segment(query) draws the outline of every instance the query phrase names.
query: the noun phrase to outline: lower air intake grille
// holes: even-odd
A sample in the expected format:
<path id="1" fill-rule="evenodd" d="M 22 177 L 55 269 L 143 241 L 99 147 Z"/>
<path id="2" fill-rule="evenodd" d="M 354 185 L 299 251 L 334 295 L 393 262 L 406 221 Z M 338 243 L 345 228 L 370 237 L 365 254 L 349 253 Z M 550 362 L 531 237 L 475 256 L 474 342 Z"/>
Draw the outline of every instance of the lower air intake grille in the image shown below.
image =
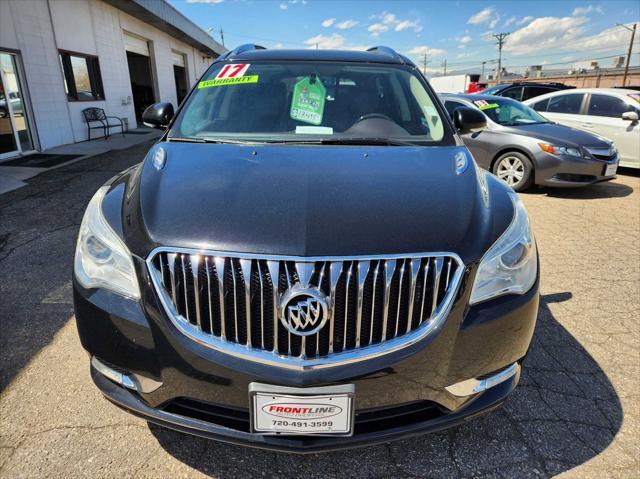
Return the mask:
<path id="1" fill-rule="evenodd" d="M 305 260 L 206 253 L 174 250 L 157 250 L 148 261 L 154 283 L 172 320 L 185 333 L 205 343 L 220 347 L 232 343 L 271 353 L 281 357 L 303 359 L 325 358 L 339 353 L 382 344 L 430 326 L 453 300 L 462 272 L 458 256 L 445 254 L 404 257 Z M 282 319 L 285 309 L 279 304 L 284 294 L 293 288 L 315 289 L 326 300 L 328 317 L 320 329 L 304 336 L 292 332 Z"/>

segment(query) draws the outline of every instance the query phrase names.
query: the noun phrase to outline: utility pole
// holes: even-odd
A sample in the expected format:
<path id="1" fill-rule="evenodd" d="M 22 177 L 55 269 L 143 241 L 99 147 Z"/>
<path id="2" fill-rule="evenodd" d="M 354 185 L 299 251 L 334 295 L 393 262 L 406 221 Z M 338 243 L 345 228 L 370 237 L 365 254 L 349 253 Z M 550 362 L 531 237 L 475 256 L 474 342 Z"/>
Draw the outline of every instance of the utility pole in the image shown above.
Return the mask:
<path id="1" fill-rule="evenodd" d="M 428 54 L 425 52 L 424 51 L 423 58 L 423 72 L 426 77 L 427 71 L 426 73 L 427 65 L 431 62 L 427 60 Z"/>
<path id="2" fill-rule="evenodd" d="M 497 40 L 498 49 L 499 51 L 498 68 L 497 81 L 500 82 L 502 71 L 502 66 L 501 62 L 502 58 L 502 49 L 505 42 L 505 38 L 511 33 L 499 33 L 493 35 Z"/>
<path id="3" fill-rule="evenodd" d="M 225 47 L 224 38 L 224 33 L 222 28 L 220 28 L 220 33 L 222 46 Z M 214 27 L 207 28 L 206 33 L 216 32 L 215 31 Z"/>
<path id="4" fill-rule="evenodd" d="M 447 72 L 447 59 L 445 58 L 444 62 L 444 66 L 443 75 L 446 76 Z"/>
<path id="5" fill-rule="evenodd" d="M 622 83 L 622 87 L 626 86 L 626 82 L 628 74 L 628 70 L 632 52 L 633 43 L 635 35 L 637 23 L 633 23 L 633 28 L 626 27 L 628 26 L 621 24 L 616 24 L 622 27 L 630 31 L 631 31 L 631 37 L 627 55 L 625 65 L 624 73 Z"/>
<path id="6" fill-rule="evenodd" d="M 486 61 L 482 61 L 481 64 L 481 78 L 484 77 L 484 72 Z"/>

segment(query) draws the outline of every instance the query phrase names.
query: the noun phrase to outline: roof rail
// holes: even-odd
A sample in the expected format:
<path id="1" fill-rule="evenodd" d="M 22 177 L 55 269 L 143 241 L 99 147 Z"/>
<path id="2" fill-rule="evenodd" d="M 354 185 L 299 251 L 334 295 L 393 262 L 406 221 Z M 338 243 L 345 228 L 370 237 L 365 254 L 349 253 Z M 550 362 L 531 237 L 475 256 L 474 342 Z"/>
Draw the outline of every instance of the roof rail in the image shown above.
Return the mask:
<path id="1" fill-rule="evenodd" d="M 390 47 L 382 46 L 373 46 L 375 47 L 368 48 L 366 52 L 373 52 L 383 54 L 399 60 L 403 63 L 405 63 L 405 58 Z"/>
<path id="2" fill-rule="evenodd" d="M 228 52 L 224 54 L 222 58 L 227 58 L 233 56 L 239 55 L 248 51 L 257 50 L 265 50 L 266 48 L 260 45 L 252 44 L 243 44 Z"/>

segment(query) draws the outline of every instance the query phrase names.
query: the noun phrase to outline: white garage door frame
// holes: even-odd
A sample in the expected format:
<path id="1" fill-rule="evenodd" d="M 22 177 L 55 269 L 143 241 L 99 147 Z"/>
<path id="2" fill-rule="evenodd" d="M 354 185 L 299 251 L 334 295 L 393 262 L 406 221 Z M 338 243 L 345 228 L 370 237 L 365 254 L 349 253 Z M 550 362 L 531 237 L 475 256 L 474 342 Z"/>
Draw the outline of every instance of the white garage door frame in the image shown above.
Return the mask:
<path id="1" fill-rule="evenodd" d="M 123 35 L 125 47 L 125 50 L 128 51 L 149 57 L 151 57 L 151 54 L 149 46 L 149 41 L 146 39 L 130 33 L 123 30 Z"/>

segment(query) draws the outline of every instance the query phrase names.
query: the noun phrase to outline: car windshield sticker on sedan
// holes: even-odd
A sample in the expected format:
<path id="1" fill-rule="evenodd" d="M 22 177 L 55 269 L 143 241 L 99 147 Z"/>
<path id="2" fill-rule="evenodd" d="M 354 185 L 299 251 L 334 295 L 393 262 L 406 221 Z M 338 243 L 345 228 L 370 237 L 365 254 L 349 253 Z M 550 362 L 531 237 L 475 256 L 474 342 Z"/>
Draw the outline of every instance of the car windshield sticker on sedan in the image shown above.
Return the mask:
<path id="1" fill-rule="evenodd" d="M 633 99 L 639 103 L 640 103 L 640 94 L 638 94 L 632 93 L 634 94 L 629 94 L 628 96 Z"/>
<path id="2" fill-rule="evenodd" d="M 326 90 L 320 79 L 314 75 L 313 77 L 306 77 L 297 82 L 294 88 L 290 113 L 292 119 L 318 125 L 322 122 L 325 100 Z"/>
<path id="3" fill-rule="evenodd" d="M 474 103 L 480 110 L 484 110 L 488 109 L 497 108 L 499 107 L 499 104 L 495 103 L 488 103 L 487 101 L 483 100 L 476 100 L 478 101 L 474 101 Z"/>

